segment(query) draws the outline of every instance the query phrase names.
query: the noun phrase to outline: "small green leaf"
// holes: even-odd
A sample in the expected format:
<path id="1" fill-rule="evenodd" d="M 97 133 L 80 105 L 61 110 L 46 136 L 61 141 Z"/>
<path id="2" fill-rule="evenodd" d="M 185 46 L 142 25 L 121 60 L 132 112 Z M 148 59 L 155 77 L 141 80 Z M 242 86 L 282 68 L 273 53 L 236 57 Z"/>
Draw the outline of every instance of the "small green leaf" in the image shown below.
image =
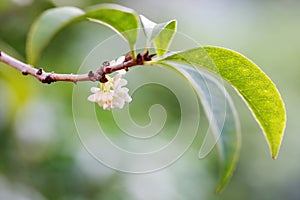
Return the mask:
<path id="1" fill-rule="evenodd" d="M 175 34 L 177 26 L 176 27 L 177 23 L 176 20 L 173 20 L 163 24 L 159 24 L 156 26 L 155 27 L 153 31 L 154 33 L 160 31 L 160 33 L 155 37 L 154 42 L 154 43 L 157 53 L 158 56 L 162 56 L 163 55 L 167 52 L 173 38 Z"/>
<path id="2" fill-rule="evenodd" d="M 59 8 L 50 9 L 46 11 L 35 21 L 30 30 L 28 35 L 26 47 L 27 58 L 29 63 L 34 65 L 37 61 L 42 51 L 50 41 L 57 32 L 69 24 L 77 19 L 85 13 L 81 10 L 74 7 L 61 7 Z"/>
<path id="3" fill-rule="evenodd" d="M 172 20 L 164 23 L 157 24 L 148 19 L 142 15 L 140 15 L 141 22 L 146 36 L 149 44 L 153 41 L 154 41 L 154 45 L 155 45 L 158 56 L 160 56 L 164 55 L 167 51 L 176 31 L 176 20 Z"/>
<path id="4" fill-rule="evenodd" d="M 142 15 L 140 15 L 141 25 L 142 23 L 143 30 L 148 40 L 148 44 L 149 43 L 153 40 L 152 36 L 153 30 L 154 28 L 157 24 L 147 18 Z"/>
<path id="5" fill-rule="evenodd" d="M 134 46 L 137 40 L 138 34 L 139 23 L 137 14 L 131 9 L 119 5 L 113 4 L 100 4 L 100 5 L 89 8 L 85 16 L 91 20 L 102 24 L 106 25 L 115 30 L 123 36 L 128 42 L 132 51 L 134 51 Z"/>
<path id="6" fill-rule="evenodd" d="M 278 154 L 284 132 L 286 121 L 286 113 L 283 101 L 275 85 L 265 73 L 256 65 L 251 61 L 242 55 L 234 51 L 218 47 L 210 47 L 209 46 L 202 48 L 197 48 L 183 52 L 178 53 L 162 58 L 162 60 L 174 60 L 182 62 L 185 62 L 206 68 L 219 75 L 231 84 L 244 99 L 262 129 L 270 148 L 272 158 L 275 159 Z M 205 50 L 214 62 L 215 66 L 208 62 L 207 55 L 202 51 Z"/>
<path id="7" fill-rule="evenodd" d="M 210 128 L 214 136 L 213 143 L 208 143 L 206 138 L 210 135 L 206 135 L 199 153 L 199 157 L 202 158 L 206 156 L 217 143 L 217 145 L 221 163 L 221 170 L 219 183 L 216 191 L 219 194 L 229 181 L 235 169 L 238 159 L 240 147 L 240 128 L 239 121 L 235 107 L 228 93 L 223 85 L 213 77 L 203 71 L 198 70 L 189 65 L 180 64 L 172 62 L 159 62 L 159 63 L 170 67 L 176 70 L 186 77 L 193 87 L 198 95 L 203 105 L 204 110 L 208 119 L 210 122 Z M 203 151 L 203 146 L 207 146 L 207 152 Z"/>

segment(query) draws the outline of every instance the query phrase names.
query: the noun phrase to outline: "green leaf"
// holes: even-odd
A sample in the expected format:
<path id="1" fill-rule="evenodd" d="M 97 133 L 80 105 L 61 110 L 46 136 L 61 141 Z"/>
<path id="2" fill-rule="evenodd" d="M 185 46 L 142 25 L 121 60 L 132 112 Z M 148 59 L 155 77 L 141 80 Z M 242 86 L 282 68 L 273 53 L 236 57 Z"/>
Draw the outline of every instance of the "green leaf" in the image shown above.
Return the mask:
<path id="1" fill-rule="evenodd" d="M 141 22 L 146 36 L 149 44 L 153 41 L 156 48 L 157 53 L 158 57 L 164 55 L 167 51 L 176 31 L 176 27 L 177 23 L 176 20 L 172 20 L 164 23 L 157 24 L 148 19 L 142 15 L 140 15 Z"/>
<path id="2" fill-rule="evenodd" d="M 86 13 L 78 8 L 72 7 L 61 7 L 47 10 L 37 19 L 31 27 L 28 35 L 26 47 L 27 57 L 29 63 L 33 65 L 36 63 L 42 51 L 48 44 L 58 31 L 71 24 L 75 22 L 81 21 L 87 19 L 100 23 L 104 24 L 115 30 L 127 40 L 129 44 L 132 51 L 133 51 L 135 42 L 136 42 L 138 34 L 138 18 L 134 11 L 125 7 L 120 6 L 112 4 L 102 4 L 93 7 Z"/>
<path id="3" fill-rule="evenodd" d="M 134 46 L 137 40 L 138 34 L 139 23 L 137 14 L 131 9 L 119 5 L 113 4 L 100 4 L 100 5 L 89 8 L 85 16 L 92 21 L 100 23 L 108 26 L 116 31 L 122 35 L 128 42 L 130 46 L 132 53 L 134 50 Z"/>
<path id="4" fill-rule="evenodd" d="M 155 38 L 152 37 L 156 34 L 153 34 L 153 30 L 154 28 L 157 24 L 147 18 L 142 15 L 140 15 L 141 25 L 142 23 L 143 30 L 148 40 L 148 44 L 149 43 Z"/>
<path id="5" fill-rule="evenodd" d="M 50 9 L 46 11 L 35 21 L 30 30 L 28 35 L 26 47 L 27 57 L 29 63 L 34 65 L 37 61 L 39 57 L 41 52 L 47 45 L 56 33 L 63 28 L 69 24 L 77 19 L 85 13 L 81 10 L 74 7 L 61 7 L 59 8 Z"/>
<path id="6" fill-rule="evenodd" d="M 215 138 L 209 144 L 208 139 L 209 135 L 206 136 L 199 152 L 199 157 L 204 159 L 216 144 L 217 145 L 221 163 L 221 170 L 219 183 L 216 191 L 219 194 L 229 181 L 235 169 L 238 159 L 240 147 L 240 124 L 234 104 L 224 86 L 218 81 L 207 73 L 198 70 L 189 65 L 189 66 L 172 62 L 161 62 L 159 63 L 174 68 L 179 72 L 186 77 L 193 87 L 198 95 L 203 105 L 204 110 L 210 123 L 210 128 Z"/>
<path id="7" fill-rule="evenodd" d="M 154 42 L 154 43 L 158 57 L 163 55 L 167 52 L 173 38 L 175 34 L 176 30 L 177 26 L 176 28 L 177 23 L 175 19 L 164 24 L 159 24 L 156 26 L 155 27 L 153 32 L 155 32 L 162 31 L 155 37 Z"/>
<path id="8" fill-rule="evenodd" d="M 165 56 L 162 60 L 174 60 L 182 62 L 186 62 L 200 66 L 205 68 L 220 76 L 231 84 L 244 99 L 262 129 L 270 148 L 272 158 L 275 159 L 278 154 L 284 132 L 286 121 L 286 113 L 283 101 L 275 85 L 265 73 L 256 65 L 251 61 L 242 55 L 231 50 L 218 47 L 212 47 L 208 46 L 203 48 L 197 48 L 183 52 L 176 53 L 169 56 Z M 206 55 L 208 54 L 213 61 L 216 67 L 209 62 Z M 204 49 L 208 53 L 205 55 Z"/>

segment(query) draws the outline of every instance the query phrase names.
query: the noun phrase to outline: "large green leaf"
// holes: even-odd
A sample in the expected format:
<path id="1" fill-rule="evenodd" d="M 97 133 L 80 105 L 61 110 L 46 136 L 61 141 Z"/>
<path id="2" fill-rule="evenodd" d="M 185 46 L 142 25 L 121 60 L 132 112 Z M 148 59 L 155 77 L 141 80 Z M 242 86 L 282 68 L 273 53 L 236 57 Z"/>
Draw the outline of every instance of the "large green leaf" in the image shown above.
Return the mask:
<path id="1" fill-rule="evenodd" d="M 119 5 L 113 4 L 100 4 L 100 5 L 89 8 L 86 14 L 86 17 L 93 21 L 101 23 L 106 25 L 110 27 L 120 33 L 129 43 L 132 52 L 133 50 L 134 52 L 134 46 L 137 40 L 138 34 L 139 23 L 137 14 L 131 9 Z"/>
<path id="2" fill-rule="evenodd" d="M 207 134 L 204 140 L 199 153 L 199 158 L 204 158 L 212 149 L 217 143 L 221 162 L 221 173 L 219 183 L 216 191 L 220 193 L 230 179 L 236 166 L 238 160 L 240 145 L 240 130 L 239 121 L 236 110 L 232 101 L 224 86 L 222 84 L 209 74 L 194 68 L 190 65 L 179 64 L 172 62 L 161 62 L 159 63 L 174 68 L 186 77 L 193 87 L 201 100 L 205 112 L 210 124 L 210 129 L 214 135 L 214 140 L 209 141 L 209 135 Z"/>
<path id="3" fill-rule="evenodd" d="M 54 36 L 59 31 L 68 25 L 72 24 L 72 23 L 88 19 L 97 22 L 104 24 L 115 30 L 127 40 L 129 44 L 132 51 L 136 42 L 138 34 L 138 18 L 134 11 L 125 7 L 120 6 L 113 4 L 101 4 L 91 8 L 86 12 L 74 7 L 61 7 L 47 10 L 35 21 L 30 30 L 28 36 L 26 47 L 28 62 L 34 65 L 37 61 L 42 51 L 47 45 Z"/>
<path id="4" fill-rule="evenodd" d="M 59 8 L 50 9 L 46 11 L 35 21 L 30 30 L 28 35 L 26 48 L 27 58 L 29 63 L 34 65 L 37 61 L 39 57 L 41 52 L 47 45 L 56 33 L 63 28 L 69 24 L 77 19 L 84 14 L 84 11 L 74 7 L 61 7 Z"/>
<path id="5" fill-rule="evenodd" d="M 173 54 L 169 56 L 165 56 L 162 60 L 170 60 L 189 63 L 206 68 L 211 71 L 219 75 L 231 84 L 244 99 L 252 112 L 255 118 L 261 127 L 269 145 L 273 160 L 277 157 L 280 147 L 286 123 L 286 113 L 283 101 L 275 85 L 265 73 L 256 65 L 251 61 L 242 55 L 231 50 L 218 47 L 212 47 L 208 46 L 203 48 L 197 48 L 186 51 Z M 207 61 L 207 54 L 209 55 L 214 62 L 215 66 Z M 204 49 L 208 53 L 205 54 Z"/>
<path id="6" fill-rule="evenodd" d="M 141 21 L 144 31 L 149 43 L 153 41 L 156 49 L 157 55 L 160 56 L 164 55 L 167 51 L 176 31 L 176 27 L 177 23 L 176 20 L 172 20 L 164 23 L 157 24 L 153 22 L 145 17 L 141 15 L 140 16 Z"/>

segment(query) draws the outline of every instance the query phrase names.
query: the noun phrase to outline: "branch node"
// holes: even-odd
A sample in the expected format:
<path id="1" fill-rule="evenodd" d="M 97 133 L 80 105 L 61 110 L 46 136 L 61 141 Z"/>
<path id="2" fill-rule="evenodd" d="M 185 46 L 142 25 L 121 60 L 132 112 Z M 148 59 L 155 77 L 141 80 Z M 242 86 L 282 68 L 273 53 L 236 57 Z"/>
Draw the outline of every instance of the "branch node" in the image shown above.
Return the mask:
<path id="1" fill-rule="evenodd" d="M 88 76 L 89 80 L 94 81 L 92 82 L 96 81 L 95 74 L 94 75 L 93 71 L 89 71 L 88 74 Z"/>
<path id="2" fill-rule="evenodd" d="M 155 54 L 150 54 L 149 56 L 149 51 L 148 50 L 142 54 L 142 57 L 144 61 L 151 61 L 153 56 L 157 55 Z"/>
<path id="3" fill-rule="evenodd" d="M 143 65 L 143 58 L 140 53 L 138 53 L 136 59 L 136 64 L 139 65 Z"/>
<path id="4" fill-rule="evenodd" d="M 128 52 L 125 56 L 125 58 L 123 62 L 126 62 L 132 60 L 132 56 L 130 51 L 129 54 Z"/>
<path id="5" fill-rule="evenodd" d="M 39 68 L 36 73 L 36 75 L 42 75 L 43 71 L 42 68 Z"/>
<path id="6" fill-rule="evenodd" d="M 104 68 L 104 73 L 107 74 L 111 73 L 111 69 L 113 69 L 109 66 L 108 66 Z"/>
<path id="7" fill-rule="evenodd" d="M 28 76 L 28 72 L 26 71 L 22 71 L 22 75 L 26 76 L 27 74 Z"/>
<path id="8" fill-rule="evenodd" d="M 109 61 L 105 61 L 101 64 L 105 67 L 110 66 L 110 62 Z"/>
<path id="9" fill-rule="evenodd" d="M 50 76 L 52 75 L 48 75 L 45 77 L 46 78 L 41 80 L 43 84 L 44 83 L 51 84 L 51 83 L 56 81 Z"/>
<path id="10" fill-rule="evenodd" d="M 88 74 L 89 79 L 90 78 L 94 77 L 94 75 L 93 71 L 89 71 Z"/>
<path id="11" fill-rule="evenodd" d="M 99 81 L 102 83 L 106 83 L 108 80 L 105 75 L 104 73 L 100 78 Z"/>

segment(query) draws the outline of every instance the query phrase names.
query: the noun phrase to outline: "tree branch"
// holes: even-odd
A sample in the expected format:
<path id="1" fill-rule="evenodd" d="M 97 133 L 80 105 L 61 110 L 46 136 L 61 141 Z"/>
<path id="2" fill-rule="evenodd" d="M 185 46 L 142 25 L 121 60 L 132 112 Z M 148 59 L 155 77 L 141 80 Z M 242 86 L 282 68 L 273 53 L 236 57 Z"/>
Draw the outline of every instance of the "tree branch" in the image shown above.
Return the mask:
<path id="1" fill-rule="evenodd" d="M 85 74 L 59 74 L 52 72 L 46 72 L 41 68 L 38 69 L 28 64 L 26 64 L 8 55 L 0 50 L 0 61 L 7 64 L 12 67 L 20 71 L 24 75 L 30 75 L 36 77 L 40 82 L 49 84 L 53 82 L 60 81 L 71 82 L 76 83 L 79 81 L 91 81 L 96 82 L 94 81 L 106 82 L 107 80 L 105 76 L 106 75 L 122 69 L 128 70 L 128 68 L 134 66 L 139 65 L 143 65 L 145 61 L 150 61 L 155 54 L 149 55 L 148 51 L 142 54 L 137 55 L 136 59 L 132 59 L 131 55 L 126 55 L 125 59 L 122 63 L 112 66 L 111 67 L 108 61 L 104 62 L 100 68 L 96 70 L 96 72 L 91 71 Z"/>

